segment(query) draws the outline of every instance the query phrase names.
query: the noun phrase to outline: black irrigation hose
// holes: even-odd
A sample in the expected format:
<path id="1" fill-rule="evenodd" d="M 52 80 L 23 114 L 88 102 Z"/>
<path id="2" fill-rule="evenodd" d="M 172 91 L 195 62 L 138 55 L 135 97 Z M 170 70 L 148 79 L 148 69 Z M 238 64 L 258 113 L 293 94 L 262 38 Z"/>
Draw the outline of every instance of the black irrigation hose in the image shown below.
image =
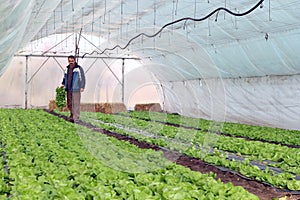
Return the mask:
<path id="1" fill-rule="evenodd" d="M 288 147 L 291 148 L 300 148 L 300 145 L 298 145 L 286 144 L 274 141 L 270 141 L 262 139 L 256 139 L 245 136 L 232 135 L 232 134 L 219 131 L 208 130 L 200 128 L 188 126 L 182 125 L 177 124 L 168 122 L 164 122 L 157 120 L 147 119 L 135 116 L 126 115 L 121 113 L 115 113 L 115 115 L 118 115 L 130 118 L 134 118 L 146 121 L 149 121 L 163 124 L 176 127 L 181 127 L 187 129 L 202 131 L 207 132 L 214 133 L 220 135 L 237 138 L 240 138 L 245 139 L 251 141 L 258 141 L 267 143 L 271 144 L 275 144 Z"/>
<path id="2" fill-rule="evenodd" d="M 106 48 L 101 52 L 99 52 L 95 50 L 90 53 L 87 53 L 83 54 L 82 58 L 84 58 L 86 54 L 87 55 L 91 55 L 95 53 L 99 54 L 99 55 L 103 54 L 107 51 L 111 51 L 117 48 L 119 48 L 123 50 L 127 48 L 131 43 L 134 40 L 142 36 L 144 36 L 150 38 L 155 37 L 161 33 L 165 28 L 171 25 L 178 23 L 182 21 L 190 21 L 188 20 L 199 22 L 199 21 L 203 21 L 207 19 L 213 15 L 213 14 L 217 13 L 217 15 L 215 21 L 217 21 L 218 13 L 222 10 L 234 16 L 238 16 L 238 17 L 246 15 L 252 12 L 253 11 L 262 4 L 264 0 L 260 0 L 259 2 L 250 9 L 249 10 L 242 13 L 236 13 L 226 8 L 222 7 L 220 7 L 216 9 L 204 17 L 200 18 L 195 18 L 187 17 L 181 18 L 177 20 L 170 22 L 161 27 L 157 32 L 152 35 L 147 34 L 145 33 L 141 33 L 130 39 L 126 45 L 122 47 L 119 45 L 117 45 L 112 48 Z"/>

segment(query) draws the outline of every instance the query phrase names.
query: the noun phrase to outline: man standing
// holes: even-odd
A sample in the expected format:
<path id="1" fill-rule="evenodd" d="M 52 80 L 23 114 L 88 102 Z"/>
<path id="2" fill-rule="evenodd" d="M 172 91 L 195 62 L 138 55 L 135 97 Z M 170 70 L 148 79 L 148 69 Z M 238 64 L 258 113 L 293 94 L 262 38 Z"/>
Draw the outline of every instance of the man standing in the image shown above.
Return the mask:
<path id="1" fill-rule="evenodd" d="M 63 79 L 62 84 L 65 89 L 67 93 L 67 106 L 70 111 L 70 121 L 73 122 L 78 122 L 80 113 L 80 104 L 81 92 L 83 92 L 85 87 L 85 75 L 82 67 L 77 64 L 75 60 L 75 56 L 71 55 L 68 58 L 69 65 L 66 68 Z"/>

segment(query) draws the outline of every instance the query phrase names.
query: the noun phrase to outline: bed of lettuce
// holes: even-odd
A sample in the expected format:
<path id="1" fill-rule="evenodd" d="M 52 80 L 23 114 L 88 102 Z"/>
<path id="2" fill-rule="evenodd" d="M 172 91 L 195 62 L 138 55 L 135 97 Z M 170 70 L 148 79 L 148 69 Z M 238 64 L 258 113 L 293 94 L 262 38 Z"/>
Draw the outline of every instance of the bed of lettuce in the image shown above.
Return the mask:
<path id="1" fill-rule="evenodd" d="M 268 143 L 274 141 L 267 138 L 276 133 L 276 138 L 289 138 L 289 134 L 294 134 L 297 139 L 299 132 L 280 129 L 273 129 L 278 131 L 272 132 L 273 128 L 252 126 L 248 125 L 240 125 L 237 131 L 235 124 L 231 130 L 228 122 L 225 129 L 237 133 L 238 131 L 240 137 L 244 132 L 247 136 L 250 130 L 260 130 L 260 136 L 264 141 L 247 140 L 243 138 L 231 137 L 227 135 L 217 134 L 213 131 L 208 131 L 204 129 L 192 129 L 181 126 L 177 127 L 157 122 L 164 117 L 164 120 L 169 119 L 175 116 L 161 113 L 148 113 L 149 120 L 144 120 L 140 118 L 145 118 L 145 112 L 135 112 L 131 113 L 122 113 L 122 115 L 112 115 L 100 113 L 82 113 L 82 120 L 91 123 L 96 126 L 122 134 L 131 136 L 137 139 L 186 154 L 212 164 L 237 172 L 241 175 L 258 181 L 263 182 L 278 188 L 287 189 L 298 193 L 300 189 L 300 148 L 292 148 L 278 144 Z M 179 124 L 183 121 L 188 122 L 187 117 L 183 120 L 176 114 L 177 122 L 173 118 L 172 123 Z M 134 113 L 135 117 L 126 117 Z M 188 118 L 195 121 L 197 119 Z"/>
<path id="2" fill-rule="evenodd" d="M 300 130 L 289 130 L 278 128 L 263 126 L 258 126 L 238 123 L 224 122 L 220 122 L 199 118 L 195 118 L 183 116 L 176 114 L 169 114 L 161 112 L 135 111 L 118 113 L 125 116 L 135 117 L 135 118 L 153 121 L 172 124 L 177 125 L 184 127 L 188 127 L 194 129 L 198 129 L 206 131 L 214 131 L 223 134 L 234 136 L 238 136 L 245 137 L 256 140 L 261 140 L 278 143 L 290 145 L 296 145 L 300 147 Z"/>
<path id="3" fill-rule="evenodd" d="M 259 199 L 254 195 L 249 193 L 242 188 L 234 186 L 230 183 L 225 184 L 215 178 L 214 174 L 202 174 L 174 164 L 164 159 L 161 152 L 150 150 L 140 149 L 126 142 L 114 139 L 75 124 L 70 123 L 40 110 L 4 109 L 0 109 L 0 129 L 1 155 L 0 179 L 0 199 L 106 199 L 190 199 Z"/>

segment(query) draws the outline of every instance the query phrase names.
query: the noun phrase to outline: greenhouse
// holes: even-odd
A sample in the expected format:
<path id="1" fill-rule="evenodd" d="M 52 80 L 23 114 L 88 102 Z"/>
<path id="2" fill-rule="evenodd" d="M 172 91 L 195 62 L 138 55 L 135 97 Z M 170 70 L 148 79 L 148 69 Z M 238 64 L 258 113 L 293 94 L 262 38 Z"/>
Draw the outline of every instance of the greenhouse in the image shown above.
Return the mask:
<path id="1" fill-rule="evenodd" d="M 10 0 L 1 3 L 0 66 L 0 144 L 1 148 L 0 187 L 0 199 L 129 199 L 133 200 L 158 199 L 168 200 L 213 199 L 264 199 L 295 200 L 300 198 L 300 58 L 300 1 L 242 0 L 172 0 L 88 0 L 84 1 L 68 0 L 43 1 L 39 0 Z"/>

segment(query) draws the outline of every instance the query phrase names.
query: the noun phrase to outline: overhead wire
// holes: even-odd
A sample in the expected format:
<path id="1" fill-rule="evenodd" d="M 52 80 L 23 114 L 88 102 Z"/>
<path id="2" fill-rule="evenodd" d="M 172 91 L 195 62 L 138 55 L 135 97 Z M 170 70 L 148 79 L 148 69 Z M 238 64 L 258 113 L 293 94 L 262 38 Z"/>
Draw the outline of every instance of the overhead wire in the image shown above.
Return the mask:
<path id="1" fill-rule="evenodd" d="M 44 0 L 41 4 L 37 10 L 35 14 L 35 17 L 33 18 L 37 18 L 40 12 L 46 1 L 47 0 Z"/>
<path id="2" fill-rule="evenodd" d="M 139 18 L 139 0 L 137 0 L 136 7 L 136 32 L 138 32 L 138 28 Z"/>
<path id="3" fill-rule="evenodd" d="M 201 18 L 184 17 L 168 23 L 161 27 L 158 31 L 151 35 L 144 33 L 144 32 L 137 35 L 130 39 L 125 46 L 115 45 L 114 47 L 110 48 L 105 48 L 103 51 L 99 52 L 95 50 L 90 53 L 87 53 L 83 54 L 82 58 L 83 58 L 87 55 L 91 55 L 95 53 L 99 54 L 99 55 L 103 54 L 107 51 L 111 51 L 116 49 L 117 48 L 124 50 L 125 49 L 131 44 L 131 42 L 140 37 L 143 36 L 150 38 L 156 37 L 157 36 L 167 27 L 180 22 L 185 21 L 189 21 L 189 20 L 197 22 L 206 20 L 207 19 L 216 13 L 218 18 L 218 13 L 222 10 L 234 16 L 236 16 L 238 17 L 246 15 L 250 13 L 260 6 L 264 1 L 265 0 L 260 0 L 260 1 L 247 11 L 241 13 L 237 12 L 237 13 L 230 10 L 224 7 L 220 7 L 212 11 L 212 12 L 205 16 Z"/>

